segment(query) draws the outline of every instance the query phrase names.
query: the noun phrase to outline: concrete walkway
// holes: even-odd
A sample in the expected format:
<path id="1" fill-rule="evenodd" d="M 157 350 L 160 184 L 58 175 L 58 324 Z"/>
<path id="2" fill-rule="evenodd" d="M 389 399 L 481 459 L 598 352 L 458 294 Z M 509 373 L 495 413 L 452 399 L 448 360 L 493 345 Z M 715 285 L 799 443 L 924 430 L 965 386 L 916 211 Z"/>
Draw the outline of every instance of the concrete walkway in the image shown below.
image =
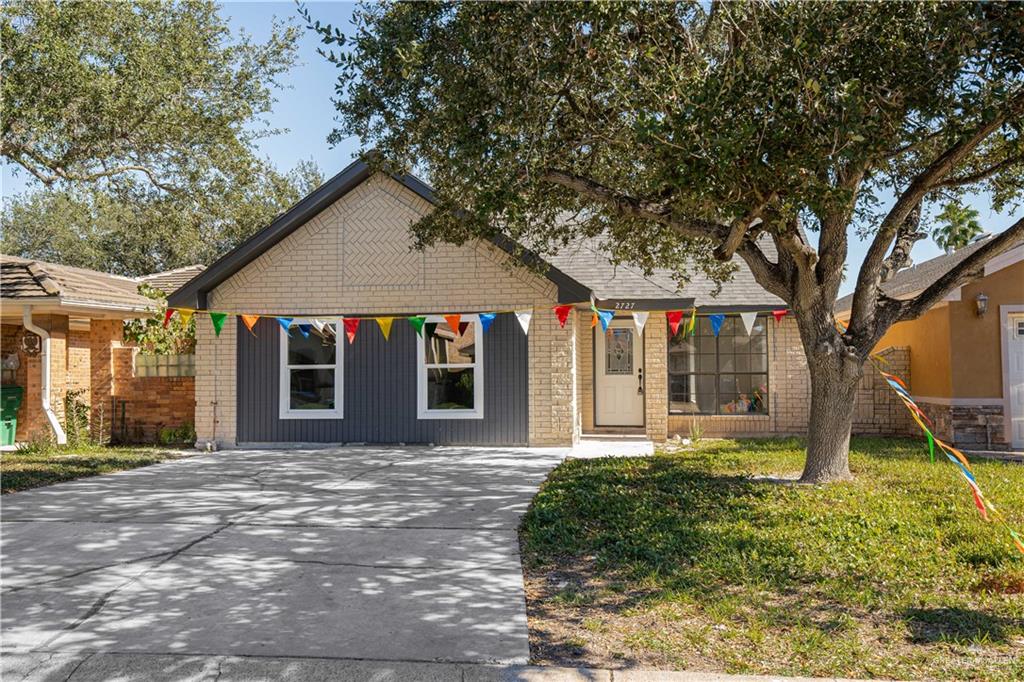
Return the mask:
<path id="1" fill-rule="evenodd" d="M 519 666 L 499 666 L 482 664 L 418 663 L 361 660 L 180 656 L 133 654 L 79 654 L 20 654 L 4 658 L 0 665 L 5 682 L 30 679 L 35 680 L 70 682 L 242 682 L 278 680 L 285 682 L 546 682 L 810 682 L 812 678 L 792 678 L 717 674 L 713 673 Z M 813 678 L 821 682 L 845 682 L 836 678 Z"/>
<path id="2" fill-rule="evenodd" d="M 383 661 L 392 666 L 415 662 L 524 664 L 529 656 L 523 586 L 516 530 L 520 517 L 545 476 L 568 452 L 553 449 L 395 448 L 352 447 L 327 450 L 227 451 L 5 496 L 2 501 L 2 645 L 7 679 L 47 679 L 46 671 L 57 665 L 62 680 L 78 665 L 73 679 L 111 679 L 115 667 L 126 666 L 120 679 L 136 679 L 130 672 L 137 667 L 146 679 L 188 679 L 229 662 L 235 680 L 250 662 L 289 658 L 286 669 L 306 670 L 315 658 Z M 310 670 L 293 679 L 316 678 Z"/>

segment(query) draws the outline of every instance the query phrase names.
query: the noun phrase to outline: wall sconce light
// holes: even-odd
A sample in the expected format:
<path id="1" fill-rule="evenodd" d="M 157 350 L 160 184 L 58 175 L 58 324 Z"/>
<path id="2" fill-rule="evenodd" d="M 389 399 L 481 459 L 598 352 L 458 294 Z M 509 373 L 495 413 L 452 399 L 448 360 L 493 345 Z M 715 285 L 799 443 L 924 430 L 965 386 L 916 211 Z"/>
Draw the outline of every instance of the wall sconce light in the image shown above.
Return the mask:
<path id="1" fill-rule="evenodd" d="M 975 301 L 976 305 L 976 313 L 979 318 L 984 316 L 987 311 L 988 303 L 988 297 L 983 293 L 979 293 L 976 297 Z"/>

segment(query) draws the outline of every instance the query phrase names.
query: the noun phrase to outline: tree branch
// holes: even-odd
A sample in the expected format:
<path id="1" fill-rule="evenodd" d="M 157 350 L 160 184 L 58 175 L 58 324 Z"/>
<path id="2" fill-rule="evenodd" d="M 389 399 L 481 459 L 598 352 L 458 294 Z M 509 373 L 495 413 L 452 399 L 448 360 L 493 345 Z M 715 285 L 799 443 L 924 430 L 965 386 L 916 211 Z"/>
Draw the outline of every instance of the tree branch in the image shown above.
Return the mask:
<path id="1" fill-rule="evenodd" d="M 868 250 L 859 272 L 851 313 L 851 324 L 862 324 L 869 320 L 876 305 L 884 260 L 898 229 L 906 220 L 909 214 L 944 177 L 960 163 L 990 135 L 1001 127 L 1006 121 L 1024 102 L 1024 94 L 1019 93 L 1008 101 L 1007 106 L 983 122 L 940 155 L 912 181 L 883 220 Z"/>
<path id="2" fill-rule="evenodd" d="M 761 249 L 751 240 L 744 240 L 735 252 L 744 260 L 757 282 L 766 290 L 784 300 L 788 301 L 791 297 L 789 283 L 782 269 L 778 264 L 770 262 Z"/>
<path id="3" fill-rule="evenodd" d="M 978 183 L 994 175 L 1000 171 L 1016 163 L 1024 162 L 1024 156 L 1010 156 L 997 163 L 977 172 L 944 180 L 936 184 L 934 188 L 953 188 Z"/>
<path id="4" fill-rule="evenodd" d="M 730 260 L 742 242 L 745 235 L 754 221 L 760 218 L 766 206 L 777 198 L 777 193 L 773 191 L 768 197 L 761 201 L 745 215 L 733 221 L 730 227 L 729 232 L 724 241 L 714 251 L 715 258 L 721 261 Z"/>
<path id="5" fill-rule="evenodd" d="M 1013 224 L 1009 228 L 992 239 L 940 277 L 915 298 L 900 302 L 897 321 L 916 319 L 945 297 L 952 290 L 979 276 L 985 264 L 993 258 L 1011 249 L 1024 243 L 1024 217 Z"/>
<path id="6" fill-rule="evenodd" d="M 918 204 L 898 230 L 892 250 L 883 264 L 880 276 L 880 282 L 887 282 L 898 272 L 908 265 L 910 261 L 911 250 L 916 242 L 927 237 L 927 233 L 919 231 L 921 212 L 921 204 Z"/>
<path id="7" fill-rule="evenodd" d="M 555 169 L 549 169 L 542 174 L 542 179 L 574 191 L 583 196 L 608 206 L 620 215 L 644 219 L 668 226 L 686 236 L 708 238 L 715 240 L 724 240 L 729 232 L 728 226 L 710 221 L 695 219 L 681 220 L 672 216 L 669 200 L 654 201 L 638 198 L 608 187 L 592 179 Z"/>

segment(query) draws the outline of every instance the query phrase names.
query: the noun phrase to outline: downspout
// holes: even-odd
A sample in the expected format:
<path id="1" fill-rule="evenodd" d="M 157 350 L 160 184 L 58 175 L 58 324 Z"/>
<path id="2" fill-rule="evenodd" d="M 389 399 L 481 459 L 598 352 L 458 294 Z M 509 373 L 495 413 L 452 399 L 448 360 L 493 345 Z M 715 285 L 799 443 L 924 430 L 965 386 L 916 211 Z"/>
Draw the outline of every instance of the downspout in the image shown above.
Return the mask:
<path id="1" fill-rule="evenodd" d="M 41 395 L 41 404 L 44 412 L 56 437 L 57 444 L 62 445 L 67 443 L 66 434 L 51 406 L 50 400 L 51 386 L 50 356 L 51 344 L 51 338 L 47 331 L 33 323 L 31 306 L 25 305 L 23 309 L 23 326 L 29 331 L 39 336 L 41 340 L 41 382 L 42 386 Z"/>

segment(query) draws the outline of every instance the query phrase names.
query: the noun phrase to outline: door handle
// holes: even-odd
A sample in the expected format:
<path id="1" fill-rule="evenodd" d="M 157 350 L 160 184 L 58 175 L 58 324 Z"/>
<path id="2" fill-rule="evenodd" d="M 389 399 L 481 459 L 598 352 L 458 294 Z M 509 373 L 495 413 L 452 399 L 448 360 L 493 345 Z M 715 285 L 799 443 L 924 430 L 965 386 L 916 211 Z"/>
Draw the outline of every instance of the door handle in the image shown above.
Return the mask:
<path id="1" fill-rule="evenodd" d="M 643 368 L 638 368 L 638 385 L 637 394 L 643 394 L 644 392 Z"/>

